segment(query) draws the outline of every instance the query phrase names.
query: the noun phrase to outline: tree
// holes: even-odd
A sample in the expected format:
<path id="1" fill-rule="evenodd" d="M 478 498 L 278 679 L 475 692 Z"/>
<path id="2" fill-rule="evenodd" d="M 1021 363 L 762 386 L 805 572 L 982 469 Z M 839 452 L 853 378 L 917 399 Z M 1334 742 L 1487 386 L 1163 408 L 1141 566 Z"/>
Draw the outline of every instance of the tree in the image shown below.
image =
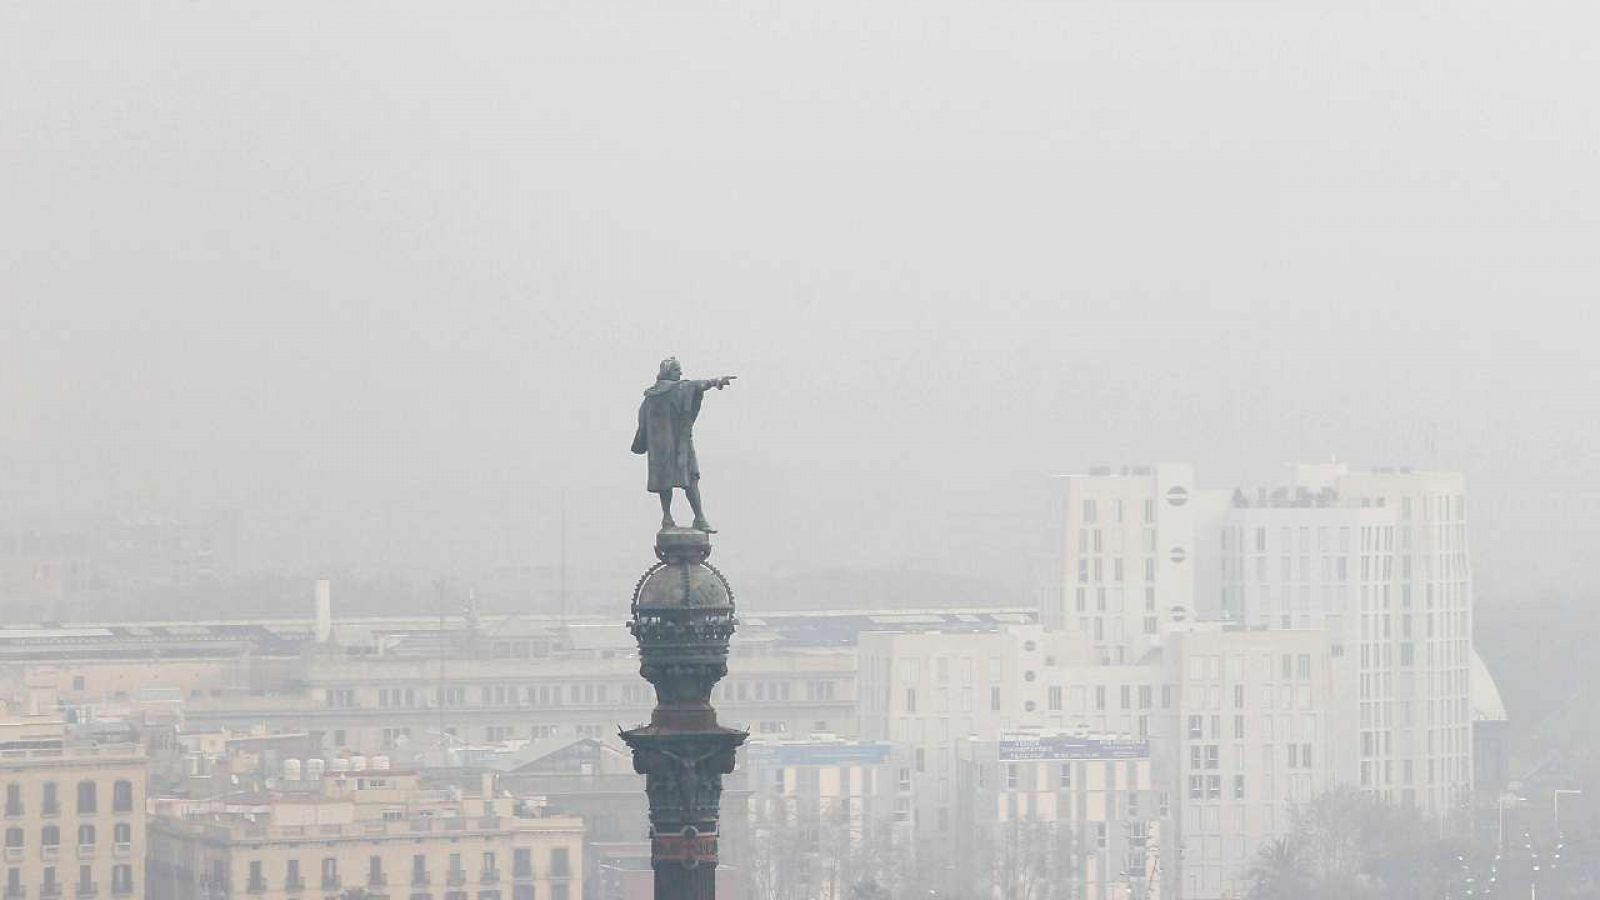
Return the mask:
<path id="1" fill-rule="evenodd" d="M 1354 789 L 1340 788 L 1323 794 L 1295 810 L 1289 835 L 1264 845 L 1247 874 L 1248 896 L 1253 900 L 1419 900 L 1446 896 L 1470 872 L 1479 850 L 1460 840 L 1436 838 L 1427 823 L 1415 811 L 1400 808 Z"/>
<path id="2" fill-rule="evenodd" d="M 1247 874 L 1248 896 L 1252 900 L 1286 900 L 1305 897 L 1309 893 L 1312 879 L 1297 843 L 1289 838 L 1277 838 L 1262 848 Z"/>

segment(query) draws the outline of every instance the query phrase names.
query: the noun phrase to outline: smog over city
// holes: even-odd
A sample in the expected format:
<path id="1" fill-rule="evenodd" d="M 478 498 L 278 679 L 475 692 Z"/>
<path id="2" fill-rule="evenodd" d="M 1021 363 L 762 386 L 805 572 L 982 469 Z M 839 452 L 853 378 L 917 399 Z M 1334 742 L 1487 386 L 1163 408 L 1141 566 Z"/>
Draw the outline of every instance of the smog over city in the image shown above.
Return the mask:
<path id="1" fill-rule="evenodd" d="M 1600 15 L 1591 5 L 1059 0 L 909 3 L 96 3 L 19 0 L 0 15 L 0 898 L 351 900 L 1264 900 L 1600 897 L 1600 613 L 1600 361 L 1591 314 L 1600 286 Z"/>

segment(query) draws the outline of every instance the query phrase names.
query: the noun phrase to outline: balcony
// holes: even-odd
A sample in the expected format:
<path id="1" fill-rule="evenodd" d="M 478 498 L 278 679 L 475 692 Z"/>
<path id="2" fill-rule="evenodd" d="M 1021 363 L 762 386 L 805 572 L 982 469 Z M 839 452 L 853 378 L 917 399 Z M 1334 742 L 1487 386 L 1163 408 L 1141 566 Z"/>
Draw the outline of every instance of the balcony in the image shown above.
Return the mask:
<path id="1" fill-rule="evenodd" d="M 113 855 L 118 858 L 126 858 L 132 856 L 132 844 L 127 842 L 120 842 L 113 844 Z"/>
<path id="2" fill-rule="evenodd" d="M 489 869 L 481 872 L 479 881 L 483 884 L 493 884 L 500 882 L 500 875 L 499 870 Z"/>
<path id="3" fill-rule="evenodd" d="M 518 880 L 526 880 L 533 879 L 535 875 L 531 866 L 522 866 L 514 868 L 513 877 Z"/>
<path id="4" fill-rule="evenodd" d="M 368 887 L 385 887 L 388 883 L 387 874 L 380 872 L 375 873 L 369 873 L 367 884 Z"/>
<path id="5" fill-rule="evenodd" d="M 254 894 L 266 893 L 267 887 L 266 883 L 263 878 L 262 880 L 252 880 L 247 882 L 246 889 L 247 893 Z"/>
<path id="6" fill-rule="evenodd" d="M 80 844 L 77 848 L 77 857 L 80 859 L 92 859 L 96 854 L 96 849 L 97 845 L 93 844 Z"/>
<path id="7" fill-rule="evenodd" d="M 41 900 L 48 900 L 48 898 L 60 898 L 62 891 L 60 883 L 56 882 L 47 882 L 41 886 L 40 891 Z"/>
<path id="8" fill-rule="evenodd" d="M 134 884 L 129 880 L 128 882 L 114 882 L 112 888 L 112 894 L 115 896 L 131 896 L 134 892 Z"/>
<path id="9" fill-rule="evenodd" d="M 14 819 L 21 818 L 25 815 L 23 808 L 19 806 L 7 806 L 4 812 L 4 816 L 9 819 Z"/>
<path id="10" fill-rule="evenodd" d="M 424 887 L 430 884 L 430 873 L 424 870 L 414 870 L 411 874 L 411 886 Z"/>
<path id="11" fill-rule="evenodd" d="M 297 876 L 286 879 L 284 887 L 286 892 L 295 893 L 302 892 L 305 888 L 305 882 L 303 878 Z"/>
<path id="12" fill-rule="evenodd" d="M 92 881 L 80 882 L 76 883 L 75 895 L 80 898 L 88 898 L 97 896 L 99 891 L 98 884 Z"/>
<path id="13" fill-rule="evenodd" d="M 448 886 L 461 886 L 466 884 L 466 875 L 465 870 L 452 870 L 447 873 L 446 882 Z"/>
<path id="14" fill-rule="evenodd" d="M 323 890 L 338 890 L 341 886 L 341 880 L 339 876 L 335 875 L 323 875 L 321 879 L 321 885 Z"/>
<path id="15" fill-rule="evenodd" d="M 2 896 L 7 900 L 25 900 L 27 893 L 26 886 L 19 884 L 9 884 L 5 886 Z"/>
<path id="16" fill-rule="evenodd" d="M 7 846 L 5 849 L 5 860 L 8 862 L 20 862 L 23 858 L 25 851 L 24 847 L 20 846 Z"/>
<path id="17" fill-rule="evenodd" d="M 60 846 L 56 844 L 46 844 L 41 847 L 41 858 L 46 861 L 55 860 L 59 857 Z"/>

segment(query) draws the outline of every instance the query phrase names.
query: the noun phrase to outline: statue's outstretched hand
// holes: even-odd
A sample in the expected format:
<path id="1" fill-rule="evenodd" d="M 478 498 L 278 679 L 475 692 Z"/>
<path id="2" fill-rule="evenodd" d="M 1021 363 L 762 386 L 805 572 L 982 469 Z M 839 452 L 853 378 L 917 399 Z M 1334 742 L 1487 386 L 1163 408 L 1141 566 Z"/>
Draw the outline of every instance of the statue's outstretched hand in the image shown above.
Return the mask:
<path id="1" fill-rule="evenodd" d="M 733 375 L 721 376 L 717 381 L 716 386 L 718 390 L 730 385 L 730 383 L 738 377 Z"/>

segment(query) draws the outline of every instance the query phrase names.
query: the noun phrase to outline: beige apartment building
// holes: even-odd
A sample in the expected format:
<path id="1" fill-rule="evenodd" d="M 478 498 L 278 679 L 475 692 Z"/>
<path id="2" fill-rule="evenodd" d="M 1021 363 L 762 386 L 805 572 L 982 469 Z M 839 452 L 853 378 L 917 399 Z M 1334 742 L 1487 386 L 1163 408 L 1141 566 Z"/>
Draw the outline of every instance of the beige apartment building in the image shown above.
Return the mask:
<path id="1" fill-rule="evenodd" d="M 1080 732 L 1037 730 L 1002 734 L 996 739 L 963 739 L 958 746 L 958 820 L 961 831 L 972 837 L 955 848 L 962 869 L 987 871 L 1003 896 L 1044 896 L 1051 889 L 1069 888 L 1071 896 L 1101 900 L 1145 900 L 1163 897 L 1162 837 L 1170 820 L 1170 795 L 1152 767 L 1150 742 L 1142 739 L 1088 736 Z"/>
<path id="2" fill-rule="evenodd" d="M 314 778 L 284 779 L 272 793 L 200 802 L 163 801 L 151 819 L 151 896 L 166 900 L 204 900 L 245 897 L 269 900 L 506 900 L 577 900 L 583 896 L 583 821 L 575 817 L 542 815 L 536 803 L 498 794 L 489 778 L 477 795 L 423 786 L 416 772 L 381 769 L 324 772 Z"/>
<path id="3" fill-rule="evenodd" d="M 97 744 L 71 740 L 65 724 L 53 715 L 53 703 L 48 712 L 21 714 L 0 711 L 0 789 L 3 793 L 4 860 L 0 894 L 6 900 L 46 900 L 63 897 L 87 898 L 144 896 L 145 800 L 147 761 L 142 749 L 132 744 Z"/>

